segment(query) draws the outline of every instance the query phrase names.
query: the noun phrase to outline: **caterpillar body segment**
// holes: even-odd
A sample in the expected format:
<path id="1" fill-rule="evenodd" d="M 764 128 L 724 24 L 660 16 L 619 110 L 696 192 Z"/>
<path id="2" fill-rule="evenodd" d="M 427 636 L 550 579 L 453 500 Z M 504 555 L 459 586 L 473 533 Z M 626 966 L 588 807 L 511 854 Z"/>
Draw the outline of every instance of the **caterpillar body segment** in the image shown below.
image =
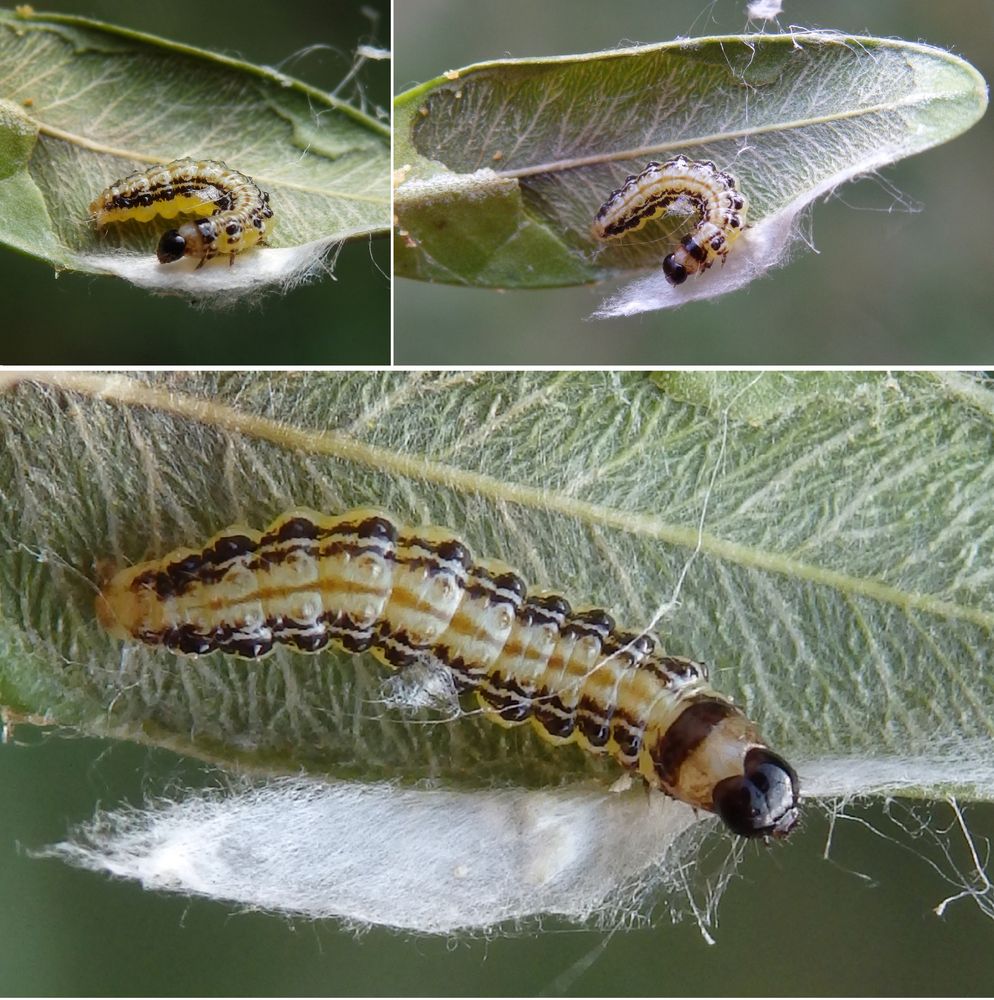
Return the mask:
<path id="1" fill-rule="evenodd" d="M 331 645 L 355 652 L 368 651 L 395 669 L 421 661 L 449 670 L 458 690 L 473 692 L 485 714 L 503 726 L 530 723 L 545 740 L 558 745 L 575 742 L 591 753 L 610 755 L 653 787 L 695 807 L 717 813 L 742 836 L 785 836 L 798 820 L 798 780 L 792 767 L 766 747 L 753 723 L 733 704 L 710 688 L 705 665 L 663 652 L 654 634 L 621 630 L 603 608 L 575 607 L 560 593 L 529 589 L 513 568 L 494 560 L 477 560 L 449 528 L 405 526 L 383 511 L 363 508 L 334 517 L 299 508 L 279 517 L 263 532 L 236 526 L 214 535 L 202 548 L 184 548 L 116 573 L 97 598 L 97 618 L 112 635 L 196 657 L 218 651 L 249 659 L 263 658 L 279 643 L 310 654 Z"/>

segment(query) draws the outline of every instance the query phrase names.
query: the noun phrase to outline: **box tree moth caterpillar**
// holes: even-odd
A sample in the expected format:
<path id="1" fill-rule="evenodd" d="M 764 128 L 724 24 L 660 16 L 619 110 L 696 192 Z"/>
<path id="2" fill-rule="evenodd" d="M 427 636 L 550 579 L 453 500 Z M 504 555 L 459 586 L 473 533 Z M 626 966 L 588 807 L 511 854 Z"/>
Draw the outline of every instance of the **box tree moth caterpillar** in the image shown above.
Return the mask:
<path id="1" fill-rule="evenodd" d="M 664 163 L 652 161 L 639 173 L 628 177 L 622 186 L 613 192 L 597 213 L 593 227 L 594 235 L 601 240 L 614 239 L 639 230 L 649 222 L 672 208 L 690 207 L 699 218 L 694 229 L 683 238 L 679 247 L 663 260 L 663 272 L 672 285 L 682 284 L 690 274 L 706 271 L 719 256 L 723 261 L 744 227 L 748 205 L 746 197 L 739 191 L 734 177 L 716 167 L 712 161 L 692 161 L 681 155 Z"/>
<path id="2" fill-rule="evenodd" d="M 449 671 L 458 690 L 474 692 L 485 714 L 506 727 L 529 721 L 545 740 L 557 745 L 575 742 L 590 753 L 609 754 L 654 787 L 692 806 L 717 813 L 734 832 L 744 836 L 785 836 L 798 821 L 798 779 L 792 767 L 765 745 L 752 721 L 709 686 L 705 665 L 663 652 L 655 635 L 619 629 L 610 614 L 599 608 L 575 607 L 559 593 L 529 589 L 513 568 L 495 560 L 477 559 L 448 528 L 406 526 L 382 511 L 361 508 L 333 517 L 297 508 L 278 517 L 263 533 L 237 525 L 220 532 L 199 548 L 184 548 L 120 571 L 101 589 L 96 608 L 99 621 L 112 635 L 195 657 L 218 651 L 253 660 L 268 655 L 278 642 L 310 654 L 331 645 L 353 652 L 368 651 L 395 669 L 423 660 Z"/>
<path id="3" fill-rule="evenodd" d="M 90 212 L 97 226 L 131 220 L 145 223 L 158 216 L 170 219 L 182 214 L 194 216 L 196 221 L 189 221 L 162 234 L 156 255 L 161 263 L 173 262 L 184 256 L 199 257 L 200 263 L 222 254 L 228 254 L 231 263 L 235 255 L 259 243 L 267 237 L 273 225 L 273 212 L 269 204 L 269 194 L 261 190 L 252 179 L 218 161 L 182 159 L 127 176 L 100 193 L 90 205 Z"/>

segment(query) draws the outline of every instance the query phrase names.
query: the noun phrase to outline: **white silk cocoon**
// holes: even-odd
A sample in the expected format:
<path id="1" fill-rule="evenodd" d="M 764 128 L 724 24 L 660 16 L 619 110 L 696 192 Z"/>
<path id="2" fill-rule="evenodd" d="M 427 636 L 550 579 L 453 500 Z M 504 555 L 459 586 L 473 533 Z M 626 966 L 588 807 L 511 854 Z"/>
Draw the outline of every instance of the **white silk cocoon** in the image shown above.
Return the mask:
<path id="1" fill-rule="evenodd" d="M 223 308 L 274 290 L 286 291 L 332 271 L 334 261 L 346 238 L 363 235 L 363 230 L 292 247 L 254 247 L 236 256 L 232 263 L 226 256 L 216 258 L 199 267 L 199 261 L 189 256 L 170 264 L 160 264 L 154 253 L 138 254 L 125 252 L 77 255 L 77 264 L 83 270 L 99 272 L 123 278 L 150 292 L 183 297 L 197 304 Z"/>
<path id="2" fill-rule="evenodd" d="M 286 779 L 222 792 L 193 793 L 177 801 L 160 801 L 141 809 L 100 813 L 69 840 L 43 852 L 83 867 L 138 881 L 145 887 L 226 900 L 242 906 L 316 918 L 336 917 L 354 925 L 377 924 L 426 933 L 477 931 L 540 914 L 555 914 L 574 921 L 631 910 L 633 893 L 673 871 L 683 852 L 673 849 L 678 838 L 698 820 L 691 808 L 661 795 L 647 795 L 641 787 L 620 794 L 585 785 L 546 791 L 519 790 L 451 791 L 305 779 Z"/>
<path id="3" fill-rule="evenodd" d="M 661 885 L 685 902 L 693 881 L 693 860 L 712 821 L 687 806 L 637 784 L 626 791 L 613 791 L 593 782 L 550 790 L 498 789 L 462 791 L 289 777 L 264 783 L 240 782 L 229 788 L 184 793 L 179 799 L 157 799 L 138 809 L 119 808 L 98 814 L 64 841 L 39 853 L 89 869 L 140 882 L 146 888 L 207 897 L 239 906 L 314 919 L 336 918 L 352 926 L 379 925 L 427 934 L 482 933 L 548 914 L 579 923 L 595 920 L 616 927 L 645 912 Z M 836 757 L 797 762 L 808 810 L 818 798 L 838 808 L 848 800 L 873 795 L 947 798 L 953 787 L 967 800 L 987 798 L 994 783 L 994 768 L 986 740 L 935 746 L 929 756 Z"/>
<path id="4" fill-rule="evenodd" d="M 989 741 L 983 739 L 941 740 L 937 738 L 927 752 L 919 750 L 900 756 L 882 754 L 877 756 L 842 755 L 801 762 L 798 767 L 804 792 L 809 798 L 846 799 L 873 795 L 944 799 L 954 792 L 965 801 L 990 801 L 994 787 L 994 762 Z"/>

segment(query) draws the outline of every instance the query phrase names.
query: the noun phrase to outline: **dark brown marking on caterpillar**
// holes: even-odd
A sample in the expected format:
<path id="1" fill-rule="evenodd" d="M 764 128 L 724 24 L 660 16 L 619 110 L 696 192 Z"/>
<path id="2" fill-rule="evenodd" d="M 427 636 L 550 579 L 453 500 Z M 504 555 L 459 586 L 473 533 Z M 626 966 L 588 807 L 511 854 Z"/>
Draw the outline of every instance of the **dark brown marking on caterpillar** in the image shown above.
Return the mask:
<path id="1" fill-rule="evenodd" d="M 543 739 L 555 744 L 575 742 L 591 753 L 608 753 L 653 787 L 698 808 L 718 813 L 730 828 L 744 836 L 785 836 L 798 821 L 798 779 L 792 768 L 764 745 L 755 727 L 736 706 L 708 687 L 706 666 L 686 658 L 664 654 L 655 635 L 618 629 L 611 615 L 601 608 L 574 608 L 562 594 L 530 590 L 514 569 L 494 560 L 475 560 L 467 546 L 442 527 L 411 528 L 380 511 L 362 509 L 331 517 L 301 508 L 284 514 L 263 532 L 231 526 L 198 549 L 178 549 L 162 558 L 117 572 L 97 598 L 97 618 L 111 634 L 195 657 L 218 651 L 249 659 L 263 658 L 281 643 L 310 654 L 331 645 L 353 652 L 368 651 L 393 668 L 421 661 L 449 670 L 458 691 L 473 691 L 485 714 L 507 727 L 530 721 Z"/>
<path id="2" fill-rule="evenodd" d="M 692 702 L 660 737 L 652 753 L 656 771 L 663 783 L 672 783 L 677 777 L 684 763 L 690 755 L 708 736 L 717 724 L 733 712 L 731 706 L 723 702 L 708 699 Z"/>

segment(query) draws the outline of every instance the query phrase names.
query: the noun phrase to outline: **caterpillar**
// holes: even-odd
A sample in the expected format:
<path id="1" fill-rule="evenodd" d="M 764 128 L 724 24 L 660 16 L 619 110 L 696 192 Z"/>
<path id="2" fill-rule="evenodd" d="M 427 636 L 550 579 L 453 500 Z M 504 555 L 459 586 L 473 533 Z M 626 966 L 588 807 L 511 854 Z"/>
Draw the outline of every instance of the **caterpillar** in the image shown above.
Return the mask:
<path id="1" fill-rule="evenodd" d="M 611 194 L 595 216 L 593 231 L 596 238 L 602 240 L 614 239 L 636 231 L 671 208 L 682 206 L 692 208 L 699 219 L 694 229 L 682 239 L 678 248 L 663 260 L 663 273 L 672 285 L 682 284 L 689 275 L 705 271 L 720 257 L 723 262 L 744 227 L 749 201 L 737 188 L 736 179 L 727 172 L 719 171 L 712 161 L 694 161 L 680 155 L 664 163 L 650 161 L 640 173 L 628 177 L 622 186 Z"/>
<path id="2" fill-rule="evenodd" d="M 99 194 L 90 205 L 91 216 L 99 228 L 111 223 L 132 220 L 147 222 L 158 216 L 170 219 L 184 213 L 197 218 L 163 233 L 158 244 L 157 256 L 160 263 L 174 262 L 185 256 L 199 257 L 198 269 L 208 260 L 226 252 L 232 264 L 235 255 L 263 241 L 270 233 L 273 223 L 273 211 L 269 204 L 270 195 L 259 188 L 252 179 L 218 161 L 182 159 L 132 174 L 116 182 Z"/>
<path id="3" fill-rule="evenodd" d="M 332 517 L 299 507 L 280 516 L 262 532 L 235 525 L 215 535 L 200 548 L 185 548 L 117 572 L 102 588 L 95 603 L 98 620 L 111 635 L 195 657 L 219 651 L 252 660 L 267 656 L 280 643 L 310 654 L 332 645 L 351 652 L 371 651 L 381 662 L 398 669 L 420 660 L 449 670 L 458 691 L 473 691 L 485 715 L 507 727 L 529 721 L 546 741 L 559 745 L 575 742 L 593 754 L 609 754 L 653 787 L 695 807 L 716 813 L 732 831 L 745 837 L 786 835 L 798 822 L 799 783 L 793 768 L 764 744 L 756 728 L 737 707 L 709 687 L 706 665 L 663 652 L 655 635 L 618 628 L 607 610 L 574 606 L 558 592 L 530 589 L 512 567 L 495 560 L 474 558 L 467 546 L 444 527 L 408 527 L 383 511 L 361 508 Z"/>

